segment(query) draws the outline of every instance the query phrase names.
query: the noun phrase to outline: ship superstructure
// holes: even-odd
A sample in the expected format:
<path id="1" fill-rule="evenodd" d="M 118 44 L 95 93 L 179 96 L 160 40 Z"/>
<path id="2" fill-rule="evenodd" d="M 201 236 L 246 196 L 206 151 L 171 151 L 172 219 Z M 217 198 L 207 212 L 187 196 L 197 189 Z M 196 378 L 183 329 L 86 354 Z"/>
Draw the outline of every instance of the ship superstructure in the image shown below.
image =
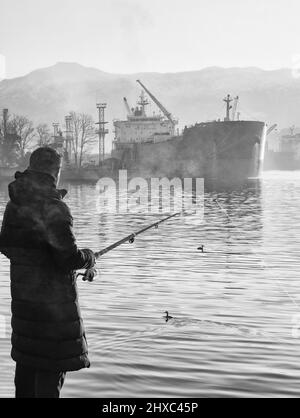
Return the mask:
<path id="1" fill-rule="evenodd" d="M 291 127 L 293 128 L 290 128 L 290 132 L 288 135 L 284 135 L 280 138 L 279 143 L 279 152 L 282 153 L 288 153 L 293 154 L 296 158 L 300 159 L 300 133 L 295 133 L 295 127 Z"/>
<path id="2" fill-rule="evenodd" d="M 268 149 L 267 151 L 265 168 L 268 170 L 300 170 L 300 133 L 295 133 L 295 126 L 293 126 L 289 129 L 289 133 L 281 136 L 279 139 L 276 150 Z"/>
<path id="3" fill-rule="evenodd" d="M 155 143 L 164 141 L 169 139 L 175 135 L 175 127 L 178 122 L 171 115 L 157 99 L 153 97 L 161 112 L 160 114 L 147 115 L 146 108 L 149 104 L 148 98 L 145 95 L 145 88 L 139 80 L 138 82 L 142 85 L 143 89 L 136 107 L 131 109 L 126 98 L 123 99 L 127 112 L 127 121 L 114 120 L 114 125 L 115 131 L 114 150 L 119 151 L 129 147 L 133 148 L 134 144 L 141 143 Z M 147 91 L 148 94 L 151 98 L 151 93 Z"/>

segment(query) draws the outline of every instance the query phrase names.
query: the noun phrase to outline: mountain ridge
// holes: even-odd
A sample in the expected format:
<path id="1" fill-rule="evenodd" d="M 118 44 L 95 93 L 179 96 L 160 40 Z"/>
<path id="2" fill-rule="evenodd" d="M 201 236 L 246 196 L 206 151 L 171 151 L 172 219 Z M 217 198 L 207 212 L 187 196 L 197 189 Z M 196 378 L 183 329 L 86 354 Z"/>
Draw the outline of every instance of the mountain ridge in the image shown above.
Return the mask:
<path id="1" fill-rule="evenodd" d="M 86 66 L 77 62 L 59 61 L 54 64 L 46 67 L 38 68 L 18 77 L 8 78 L 3 80 L 14 80 L 26 77 L 35 73 L 47 70 L 55 69 L 61 67 L 76 67 L 81 68 L 87 70 L 91 70 L 96 71 L 103 74 L 107 74 L 115 76 L 132 76 L 140 74 L 156 74 L 160 75 L 179 74 L 190 74 L 197 73 L 205 71 L 216 70 L 229 71 L 240 70 L 253 71 L 263 73 L 289 72 L 293 71 L 290 68 L 286 67 L 275 69 L 268 70 L 255 66 L 240 67 L 238 66 L 227 67 L 217 66 L 210 66 L 201 68 L 197 70 L 174 71 L 154 72 L 146 72 L 146 71 L 130 73 L 118 73 L 105 71 L 95 67 L 91 66 Z"/>
<path id="2" fill-rule="evenodd" d="M 110 140 L 112 139 L 112 119 L 126 119 L 126 111 L 122 101 L 125 95 L 131 107 L 135 105 L 141 89 L 136 82 L 139 77 L 147 87 L 180 122 L 180 128 L 198 122 L 223 118 L 225 113 L 223 98 L 229 93 L 240 98 L 241 118 L 266 121 L 268 123 L 277 123 L 283 128 L 292 125 L 299 125 L 300 93 L 300 78 L 293 77 L 293 71 L 288 69 L 266 70 L 255 67 L 239 68 L 208 67 L 199 70 L 169 73 L 141 72 L 130 74 L 109 73 L 93 67 L 87 67 L 77 63 L 60 62 L 51 66 L 35 70 L 21 77 L 2 80 L 0 84 L 0 108 L 8 108 L 11 113 L 25 114 L 36 123 L 44 122 L 50 124 L 57 122 L 63 123 L 65 115 L 71 110 L 91 113 L 96 120 L 97 116 L 96 102 L 107 102 L 106 118 L 109 122 Z M 156 106 L 152 105 L 148 112 L 157 111 Z"/>

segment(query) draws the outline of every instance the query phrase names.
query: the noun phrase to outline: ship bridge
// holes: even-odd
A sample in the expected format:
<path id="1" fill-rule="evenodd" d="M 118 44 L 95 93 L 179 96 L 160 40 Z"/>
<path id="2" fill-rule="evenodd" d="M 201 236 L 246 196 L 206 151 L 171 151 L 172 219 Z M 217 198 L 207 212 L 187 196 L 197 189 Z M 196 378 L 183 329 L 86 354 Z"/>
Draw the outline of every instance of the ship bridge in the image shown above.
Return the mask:
<path id="1" fill-rule="evenodd" d="M 168 113 L 168 118 L 164 113 L 164 117 L 160 114 L 147 115 L 146 110 L 146 106 L 150 104 L 143 90 L 135 108 L 130 108 L 126 98 L 124 98 L 124 102 L 127 112 L 127 120 L 123 121 L 118 120 L 114 121 L 115 135 L 115 139 L 114 143 L 115 149 L 119 149 L 130 146 L 130 144 L 149 142 L 159 142 L 164 141 L 174 136 L 174 127 L 176 122 L 169 117 L 170 113 Z"/>

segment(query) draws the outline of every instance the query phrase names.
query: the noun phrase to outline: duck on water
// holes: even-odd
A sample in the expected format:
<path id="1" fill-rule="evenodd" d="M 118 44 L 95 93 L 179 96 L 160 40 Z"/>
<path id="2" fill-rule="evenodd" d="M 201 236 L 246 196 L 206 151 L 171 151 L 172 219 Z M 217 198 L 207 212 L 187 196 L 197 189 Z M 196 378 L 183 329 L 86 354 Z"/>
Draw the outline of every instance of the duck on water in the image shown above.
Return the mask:
<path id="1" fill-rule="evenodd" d="M 166 316 L 164 317 L 166 321 L 167 322 L 172 319 L 174 318 L 168 314 L 170 313 L 167 311 L 165 311 Z"/>

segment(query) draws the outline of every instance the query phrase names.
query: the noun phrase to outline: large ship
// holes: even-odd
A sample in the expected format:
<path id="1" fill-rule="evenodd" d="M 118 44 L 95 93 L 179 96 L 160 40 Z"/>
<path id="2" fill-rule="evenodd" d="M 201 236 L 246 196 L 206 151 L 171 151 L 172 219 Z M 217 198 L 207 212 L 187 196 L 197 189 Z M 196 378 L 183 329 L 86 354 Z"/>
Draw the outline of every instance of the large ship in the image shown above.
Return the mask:
<path id="1" fill-rule="evenodd" d="M 137 80 L 143 90 L 136 108 L 130 108 L 125 97 L 124 101 L 127 111 L 127 120 L 114 120 L 115 138 L 113 145 L 112 158 L 119 162 L 119 166 L 127 170 L 130 177 L 141 176 L 145 178 L 156 177 L 180 178 L 195 177 L 222 183 L 239 183 L 259 177 L 263 167 L 267 128 L 265 122 L 239 120 L 239 116 L 237 112 L 238 98 L 232 99 L 229 94 L 224 100 L 226 104 L 226 115 L 224 120 L 217 120 L 210 122 L 198 123 L 190 127 L 185 127 L 181 135 L 176 128 L 177 122 L 172 115 L 144 85 L 141 81 Z M 145 92 L 160 109 L 160 114 L 147 115 L 146 108 L 149 103 Z"/>
<path id="2" fill-rule="evenodd" d="M 279 138 L 279 141 L 277 145 L 277 149 L 272 149 L 267 147 L 265 163 L 265 170 L 300 170 L 300 133 L 295 133 L 295 128 L 293 125 L 290 129 L 289 134 L 283 135 Z"/>
<path id="3" fill-rule="evenodd" d="M 55 124 L 54 141 L 52 145 L 65 157 L 62 175 L 63 181 L 83 181 L 96 182 L 102 177 L 109 177 L 118 178 L 119 169 L 126 169 L 129 178 L 136 177 L 150 178 L 154 177 L 204 178 L 206 183 L 213 182 L 231 184 L 242 183 L 250 179 L 255 179 L 259 177 L 263 167 L 266 138 L 268 133 L 266 124 L 262 122 L 241 120 L 237 111 L 238 97 L 232 99 L 229 95 L 225 97 L 226 109 L 225 119 L 200 123 L 187 127 L 180 133 L 177 127 L 178 122 L 162 104 L 144 85 L 141 81 L 137 80 L 143 89 L 136 107 L 131 109 L 125 97 L 124 102 L 127 112 L 127 120 L 114 120 L 115 135 L 112 152 L 109 158 L 104 158 L 104 149 L 99 154 L 99 164 L 87 164 L 79 169 L 71 159 L 71 131 L 64 137 Z M 149 115 L 146 110 L 149 103 L 149 96 L 161 112 Z M 13 167 L 0 167 L 0 178 L 6 178 L 12 175 Z M 99 122 L 99 133 L 105 133 L 104 122 Z M 99 138 L 99 152 L 101 142 Z"/>

